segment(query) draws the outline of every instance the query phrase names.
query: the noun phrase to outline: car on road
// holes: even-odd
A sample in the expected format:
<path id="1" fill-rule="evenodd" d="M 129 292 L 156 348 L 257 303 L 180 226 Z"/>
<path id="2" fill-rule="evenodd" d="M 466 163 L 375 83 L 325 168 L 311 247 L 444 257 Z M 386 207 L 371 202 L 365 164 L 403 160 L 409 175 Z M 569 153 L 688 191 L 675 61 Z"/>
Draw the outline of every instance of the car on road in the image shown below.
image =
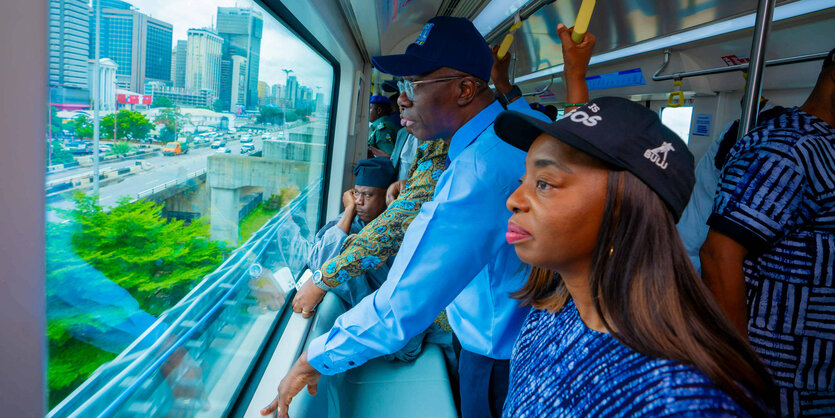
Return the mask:
<path id="1" fill-rule="evenodd" d="M 240 140 L 242 144 L 243 143 L 249 143 L 253 142 L 253 138 L 252 135 L 248 134 L 243 134 L 245 135 L 242 135 Z"/>
<path id="2" fill-rule="evenodd" d="M 163 147 L 162 151 L 163 155 L 168 156 L 188 154 L 188 144 L 184 142 L 169 142 Z"/>
<path id="3" fill-rule="evenodd" d="M 255 146 L 252 144 L 243 144 L 240 149 L 240 154 L 245 154 L 250 152 L 255 151 Z"/>
<path id="4" fill-rule="evenodd" d="M 213 141 L 210 147 L 213 149 L 218 149 L 226 146 L 226 141 L 223 139 L 220 139 Z"/>
<path id="5" fill-rule="evenodd" d="M 231 153 L 231 149 L 229 148 L 224 147 L 220 147 L 215 151 L 218 153 L 227 153 L 227 154 Z"/>
<path id="6" fill-rule="evenodd" d="M 73 154 L 75 155 L 84 154 L 92 154 L 94 149 L 92 141 L 75 141 L 67 143 L 65 148 Z"/>

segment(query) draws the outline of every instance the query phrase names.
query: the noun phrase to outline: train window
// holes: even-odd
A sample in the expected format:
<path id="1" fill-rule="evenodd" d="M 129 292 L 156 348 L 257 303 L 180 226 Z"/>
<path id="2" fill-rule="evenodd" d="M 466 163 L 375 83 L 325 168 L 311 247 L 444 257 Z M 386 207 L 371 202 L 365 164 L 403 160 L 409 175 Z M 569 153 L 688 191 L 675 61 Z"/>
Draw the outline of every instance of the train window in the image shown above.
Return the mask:
<path id="1" fill-rule="evenodd" d="M 661 112 L 661 117 L 662 123 L 682 138 L 685 144 L 689 144 L 689 137 L 693 107 L 691 106 L 683 106 L 681 107 L 664 107 Z"/>
<path id="2" fill-rule="evenodd" d="M 315 232 L 323 197 L 322 186 L 327 150 L 335 67 L 272 13 L 251 0 L 212 0 L 169 2 L 154 0 L 49 0 L 49 56 L 47 212 L 48 398 L 52 416 L 106 414 L 124 410 L 142 416 L 189 415 L 198 410 L 211 415 L 222 415 L 284 307 L 285 298 L 306 265 L 307 242 Z"/>

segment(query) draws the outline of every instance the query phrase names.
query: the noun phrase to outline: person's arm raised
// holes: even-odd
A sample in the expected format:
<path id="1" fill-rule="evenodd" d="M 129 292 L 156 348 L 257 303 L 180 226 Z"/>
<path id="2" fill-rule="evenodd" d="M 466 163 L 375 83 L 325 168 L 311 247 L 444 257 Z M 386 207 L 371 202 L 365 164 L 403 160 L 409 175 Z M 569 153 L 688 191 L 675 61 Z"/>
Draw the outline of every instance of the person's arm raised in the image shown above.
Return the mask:
<path id="1" fill-rule="evenodd" d="M 570 38 L 574 28 L 569 28 L 562 24 L 558 24 L 557 29 L 558 35 L 561 40 L 564 64 L 564 71 L 563 75 L 566 88 L 566 103 L 584 103 L 588 102 L 589 98 L 588 90 L 585 78 L 590 59 L 596 42 L 596 38 L 591 32 L 587 32 L 580 43 L 576 43 Z M 567 107 L 567 110 L 574 107 Z"/>

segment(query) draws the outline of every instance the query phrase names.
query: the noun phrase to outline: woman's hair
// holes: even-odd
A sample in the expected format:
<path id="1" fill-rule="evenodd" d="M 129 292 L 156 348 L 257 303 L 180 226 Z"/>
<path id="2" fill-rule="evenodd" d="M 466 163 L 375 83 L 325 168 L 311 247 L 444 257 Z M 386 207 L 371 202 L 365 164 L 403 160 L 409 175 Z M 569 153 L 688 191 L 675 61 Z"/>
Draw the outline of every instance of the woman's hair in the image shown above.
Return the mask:
<path id="1" fill-rule="evenodd" d="M 592 259 L 590 285 L 594 305 L 606 329 L 621 342 L 636 351 L 654 358 L 664 358 L 691 365 L 703 373 L 752 415 L 764 415 L 763 404 L 774 401 L 775 387 L 768 371 L 751 348 L 733 327 L 724 315 L 691 264 L 679 236 L 671 213 L 659 197 L 637 177 L 627 171 L 610 171 L 604 214 Z M 570 297 L 559 275 L 535 266 L 525 286 L 513 295 L 525 304 L 554 313 L 562 308 Z"/>

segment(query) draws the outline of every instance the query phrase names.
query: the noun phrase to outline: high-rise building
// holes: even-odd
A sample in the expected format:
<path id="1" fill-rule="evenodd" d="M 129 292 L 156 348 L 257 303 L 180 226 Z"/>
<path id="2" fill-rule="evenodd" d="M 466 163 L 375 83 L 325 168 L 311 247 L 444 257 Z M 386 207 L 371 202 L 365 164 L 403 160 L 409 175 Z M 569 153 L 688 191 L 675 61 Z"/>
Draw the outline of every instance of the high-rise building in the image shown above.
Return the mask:
<path id="1" fill-rule="evenodd" d="M 116 8 L 106 8 L 106 6 L 124 6 L 129 4 L 116 0 L 101 0 L 102 9 L 100 13 L 100 58 L 111 58 L 117 65 L 117 86 L 133 91 L 141 91 L 147 81 L 171 82 L 171 69 L 173 25 L 143 14 L 134 9 Z M 91 27 L 94 27 L 95 13 L 91 13 Z"/>
<path id="2" fill-rule="evenodd" d="M 87 63 L 89 51 L 89 37 L 88 20 L 90 9 L 85 0 L 49 0 L 49 82 L 51 94 L 50 102 L 71 105 L 75 105 L 79 107 L 89 105 L 89 88 Z"/>
<path id="3" fill-rule="evenodd" d="M 99 80 L 98 98 L 100 105 L 100 110 L 108 111 L 116 109 L 116 79 L 117 65 L 113 60 L 106 58 L 99 59 Z M 95 59 L 90 59 L 87 64 L 90 83 L 91 98 L 92 98 L 94 74 L 95 68 Z"/>
<path id="4" fill-rule="evenodd" d="M 246 58 L 238 55 L 233 55 L 232 58 L 231 72 L 230 99 L 231 110 L 235 110 L 236 106 L 246 106 L 246 95 L 247 91 L 246 87 L 247 73 L 247 65 Z"/>
<path id="5" fill-rule="evenodd" d="M 250 9 L 231 7 L 217 7 L 217 32 L 225 41 L 223 48 L 223 58 L 230 61 L 233 54 L 246 58 L 247 74 L 246 86 L 247 107 L 256 107 L 258 103 L 258 94 L 257 89 L 260 61 L 260 46 L 263 30 L 263 19 L 260 12 Z M 223 82 L 231 83 L 231 77 Z"/>
<path id="6" fill-rule="evenodd" d="M 260 80 L 257 85 L 258 103 L 259 107 L 267 104 L 266 100 L 268 95 L 268 91 L 269 87 L 267 83 Z"/>
<path id="7" fill-rule="evenodd" d="M 273 84 L 271 90 L 270 99 L 270 103 L 274 105 L 280 105 L 281 103 L 281 96 L 282 86 L 279 84 Z"/>
<path id="8" fill-rule="evenodd" d="M 134 7 L 131 4 L 125 1 L 119 0 L 92 0 L 93 7 L 93 11 L 100 3 L 102 9 L 109 9 L 130 10 Z"/>
<path id="9" fill-rule="evenodd" d="M 298 95 L 299 85 L 297 79 L 295 75 L 290 75 L 287 79 L 287 84 L 284 98 L 287 102 L 289 107 L 296 107 L 296 103 L 298 99 Z"/>
<path id="10" fill-rule="evenodd" d="M 188 42 L 185 77 L 186 91 L 196 92 L 209 89 L 214 97 L 218 97 L 220 92 L 221 70 L 221 56 L 224 40 L 216 33 L 210 29 L 188 29 Z"/>
<path id="11" fill-rule="evenodd" d="M 172 54 L 172 69 L 171 78 L 173 86 L 183 88 L 185 87 L 186 61 L 187 61 L 187 40 L 178 40 Z"/>

